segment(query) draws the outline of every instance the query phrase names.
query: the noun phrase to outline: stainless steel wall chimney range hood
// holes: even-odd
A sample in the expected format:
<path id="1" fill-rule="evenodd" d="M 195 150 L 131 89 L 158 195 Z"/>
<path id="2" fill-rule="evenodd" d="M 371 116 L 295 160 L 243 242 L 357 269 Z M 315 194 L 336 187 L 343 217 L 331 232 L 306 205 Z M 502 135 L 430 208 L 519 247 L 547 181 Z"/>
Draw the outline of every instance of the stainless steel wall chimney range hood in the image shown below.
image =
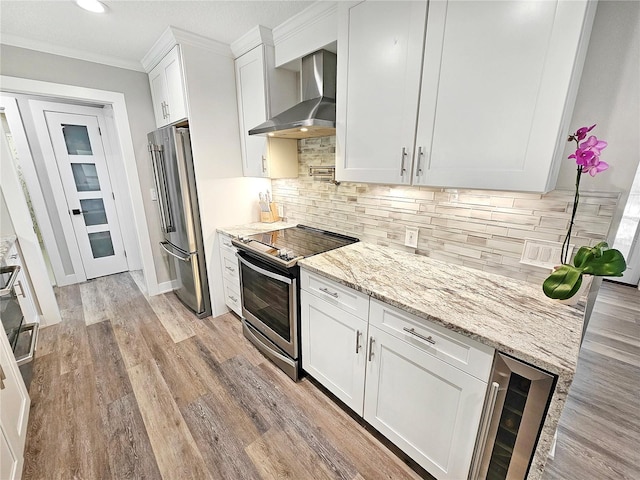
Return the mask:
<path id="1" fill-rule="evenodd" d="M 248 135 L 267 135 L 272 137 L 297 139 L 319 137 L 335 135 L 336 105 L 335 101 L 336 93 L 336 54 L 325 50 L 320 50 L 302 58 L 301 81 L 302 102 L 250 130 Z"/>

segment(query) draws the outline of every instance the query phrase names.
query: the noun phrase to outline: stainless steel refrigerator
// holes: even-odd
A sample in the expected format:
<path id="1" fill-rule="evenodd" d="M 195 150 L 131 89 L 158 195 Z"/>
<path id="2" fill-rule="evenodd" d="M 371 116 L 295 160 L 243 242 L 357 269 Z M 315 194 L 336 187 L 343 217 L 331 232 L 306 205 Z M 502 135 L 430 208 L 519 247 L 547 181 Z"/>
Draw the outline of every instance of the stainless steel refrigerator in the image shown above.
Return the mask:
<path id="1" fill-rule="evenodd" d="M 164 238 L 159 245 L 172 257 L 175 267 L 177 287 L 175 293 L 179 299 L 200 317 L 211 316 L 211 307 L 200 219 L 190 140 L 189 129 L 185 127 L 168 126 L 152 132 L 148 135 L 149 149 L 154 177 L 161 223 Z"/>

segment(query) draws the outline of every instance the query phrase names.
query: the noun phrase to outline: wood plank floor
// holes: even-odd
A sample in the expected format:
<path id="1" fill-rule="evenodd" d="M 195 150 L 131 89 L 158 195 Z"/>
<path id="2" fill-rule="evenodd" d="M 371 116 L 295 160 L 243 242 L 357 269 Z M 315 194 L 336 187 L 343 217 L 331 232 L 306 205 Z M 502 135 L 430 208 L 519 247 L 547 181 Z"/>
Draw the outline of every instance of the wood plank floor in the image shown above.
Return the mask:
<path id="1" fill-rule="evenodd" d="M 197 320 L 172 294 L 148 298 L 138 289 L 136 274 L 119 274 L 56 290 L 64 322 L 42 330 L 30 393 L 32 401 L 23 479 L 238 479 L 416 479 L 426 475 L 413 470 L 306 379 L 296 384 L 262 357 L 242 336 L 239 319 L 230 313 L 214 319 Z M 549 463 L 544 476 L 546 480 L 599 479 L 640 479 L 640 291 L 605 282 L 599 295 L 579 360 L 578 369 L 560 425 L 556 458 Z"/>
<path id="2" fill-rule="evenodd" d="M 242 335 L 239 319 L 231 314 L 199 321 L 171 294 L 148 298 L 138 289 L 136 276 L 125 273 L 97 279 L 86 283 L 55 289 L 64 322 L 42 330 L 30 389 L 31 405 L 23 479 L 158 479 L 171 480 L 230 479 L 344 479 L 416 479 L 420 476 L 306 379 L 296 384 L 265 359 Z"/>
<path id="3" fill-rule="evenodd" d="M 555 459 L 548 462 L 544 476 L 545 480 L 624 479 L 635 480 L 640 479 L 640 291 L 634 288 L 603 281 L 587 330 L 579 358 L 578 367 L 559 425 Z"/>

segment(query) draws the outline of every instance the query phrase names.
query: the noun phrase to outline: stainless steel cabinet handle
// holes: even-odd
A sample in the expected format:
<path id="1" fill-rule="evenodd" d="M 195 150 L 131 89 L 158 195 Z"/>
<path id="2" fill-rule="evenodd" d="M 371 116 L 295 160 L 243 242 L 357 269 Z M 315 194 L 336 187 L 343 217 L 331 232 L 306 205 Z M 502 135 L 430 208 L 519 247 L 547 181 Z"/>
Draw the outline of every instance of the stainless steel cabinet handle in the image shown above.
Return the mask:
<path id="1" fill-rule="evenodd" d="M 228 266 L 225 266 L 225 269 L 229 270 L 230 272 L 234 272 L 237 271 L 233 268 Z"/>
<path id="2" fill-rule="evenodd" d="M 424 152 L 422 147 L 420 146 L 418 149 L 418 153 L 416 169 L 416 177 L 417 177 L 421 176 L 422 172 L 421 163 L 422 157 L 424 156 Z"/>
<path id="3" fill-rule="evenodd" d="M 238 297 L 233 296 L 229 296 L 229 298 L 230 298 L 232 302 L 236 303 L 238 299 L 236 298 Z"/>
<path id="4" fill-rule="evenodd" d="M 170 112 L 168 103 L 165 102 L 166 114 L 167 118 L 171 117 L 170 116 Z"/>
<path id="5" fill-rule="evenodd" d="M 431 336 L 427 337 L 417 332 L 416 332 L 414 328 L 403 327 L 403 330 L 421 339 L 426 341 L 431 344 L 436 344 L 436 342 Z"/>
<path id="6" fill-rule="evenodd" d="M 165 101 L 161 102 L 162 113 L 163 115 L 163 119 L 166 119 L 167 117 L 166 111 L 165 108 Z"/>
<path id="7" fill-rule="evenodd" d="M 6 378 L 6 376 L 3 369 L 1 365 L 0 366 L 0 390 L 1 390 L 5 388 L 4 381 Z"/>
<path id="8" fill-rule="evenodd" d="M 500 386 L 497 382 L 493 382 L 490 387 L 489 394 L 481 416 L 480 429 L 476 442 L 475 452 L 472 460 L 471 473 L 469 477 L 470 480 L 477 480 L 479 477 L 479 471 L 487 440 L 489 429 L 494 412 L 495 405 Z"/>
<path id="9" fill-rule="evenodd" d="M 266 173 L 267 170 L 266 165 L 266 157 L 264 156 L 262 156 L 262 169 L 263 173 Z"/>
<path id="10" fill-rule="evenodd" d="M 20 292 L 19 294 L 16 290 L 16 295 L 19 295 L 23 297 L 23 298 L 27 298 L 26 297 L 23 286 L 22 287 L 21 281 L 18 280 L 16 285 L 15 288 L 17 288 L 19 287 Z"/>
<path id="11" fill-rule="evenodd" d="M 358 330 L 356 330 L 356 348 L 355 353 L 358 354 L 359 352 L 360 346 L 360 342 L 361 332 Z"/>
<path id="12" fill-rule="evenodd" d="M 371 362 L 373 355 L 373 344 L 375 340 L 374 340 L 373 336 L 370 336 L 369 339 L 369 352 L 368 361 Z"/>
<path id="13" fill-rule="evenodd" d="M 406 171 L 405 165 L 405 161 L 407 154 L 406 147 L 402 147 L 401 164 L 401 176 L 405 176 L 404 175 Z"/>
<path id="14" fill-rule="evenodd" d="M 329 295 L 335 298 L 338 298 L 339 296 L 337 292 L 332 292 L 328 289 L 325 287 L 320 287 L 319 289 L 320 291 Z"/>

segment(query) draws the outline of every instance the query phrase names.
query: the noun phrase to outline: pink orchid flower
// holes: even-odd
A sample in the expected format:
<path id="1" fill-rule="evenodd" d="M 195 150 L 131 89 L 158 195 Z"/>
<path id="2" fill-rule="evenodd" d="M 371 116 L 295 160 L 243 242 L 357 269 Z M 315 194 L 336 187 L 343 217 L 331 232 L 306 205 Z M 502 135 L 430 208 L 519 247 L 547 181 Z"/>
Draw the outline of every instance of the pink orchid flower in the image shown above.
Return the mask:
<path id="1" fill-rule="evenodd" d="M 595 124 L 590 127 L 583 127 L 579 128 L 573 136 L 578 140 L 580 141 L 586 138 L 587 133 L 591 131 L 596 125 L 597 124 Z"/>
<path id="2" fill-rule="evenodd" d="M 605 162 L 600 160 L 598 156 L 594 156 L 583 168 L 583 173 L 589 173 L 593 177 L 598 173 L 607 169 L 608 169 L 609 165 Z"/>
<path id="3" fill-rule="evenodd" d="M 579 145 L 579 147 L 584 149 L 588 148 L 593 151 L 597 155 L 599 155 L 601 150 L 607 147 L 608 143 L 605 141 L 599 140 L 594 136 L 590 136 L 586 141 Z"/>

